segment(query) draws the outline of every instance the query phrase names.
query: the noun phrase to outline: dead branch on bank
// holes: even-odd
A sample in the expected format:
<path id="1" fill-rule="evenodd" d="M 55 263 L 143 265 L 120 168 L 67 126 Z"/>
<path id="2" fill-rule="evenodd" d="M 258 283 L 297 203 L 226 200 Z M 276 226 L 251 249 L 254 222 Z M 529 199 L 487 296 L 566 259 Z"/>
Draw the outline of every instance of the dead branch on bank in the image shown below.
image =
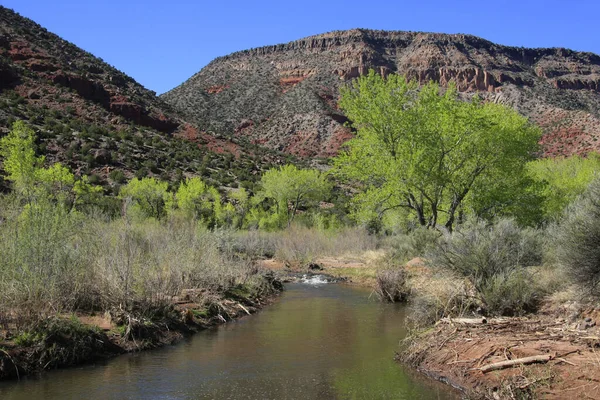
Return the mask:
<path id="1" fill-rule="evenodd" d="M 514 367 L 514 366 L 527 365 L 537 363 L 545 363 L 551 360 L 556 359 L 566 363 L 573 364 L 566 361 L 563 357 L 578 351 L 576 350 L 563 354 L 559 355 L 553 354 L 555 355 L 548 354 L 525 357 L 512 360 L 508 360 L 494 363 L 490 364 L 477 368 L 471 369 L 471 371 L 480 371 L 484 373 Z"/>

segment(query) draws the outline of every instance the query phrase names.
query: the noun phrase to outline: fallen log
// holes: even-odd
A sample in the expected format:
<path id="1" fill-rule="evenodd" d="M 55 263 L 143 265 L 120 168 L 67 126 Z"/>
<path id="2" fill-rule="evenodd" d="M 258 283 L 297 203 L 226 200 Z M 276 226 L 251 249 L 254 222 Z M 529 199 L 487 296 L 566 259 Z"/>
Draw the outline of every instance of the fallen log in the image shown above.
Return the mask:
<path id="1" fill-rule="evenodd" d="M 545 363 L 553 359 L 553 355 L 547 354 L 543 355 L 539 355 L 521 358 L 494 363 L 490 364 L 477 368 L 471 369 L 480 371 L 484 373 L 513 367 L 519 365 L 527 365 L 537 363 Z"/>
<path id="2" fill-rule="evenodd" d="M 474 325 L 486 324 L 488 322 L 486 318 L 484 317 L 480 317 L 482 318 L 441 318 L 440 322 L 453 324 Z"/>
<path id="3" fill-rule="evenodd" d="M 595 340 L 600 341 L 600 337 L 596 336 L 587 336 L 583 337 L 580 337 L 580 339 L 589 340 Z"/>

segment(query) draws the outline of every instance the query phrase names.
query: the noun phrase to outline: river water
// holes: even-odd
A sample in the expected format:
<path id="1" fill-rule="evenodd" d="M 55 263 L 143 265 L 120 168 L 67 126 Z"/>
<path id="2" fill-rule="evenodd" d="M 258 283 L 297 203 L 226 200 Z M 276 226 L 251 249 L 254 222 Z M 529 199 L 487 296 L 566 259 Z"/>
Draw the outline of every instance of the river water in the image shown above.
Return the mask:
<path id="1" fill-rule="evenodd" d="M 406 333 L 404 326 L 405 311 L 402 305 L 384 304 L 369 299 L 369 290 L 334 284 L 289 284 L 279 300 L 256 314 L 199 333 L 179 344 L 157 350 L 122 356 L 99 365 L 50 372 L 18 382 L 0 383 L 0 399 L 246 399 L 440 399 L 457 398 L 456 394 L 444 385 L 427 379 L 393 361 L 393 356 L 399 341 Z"/>

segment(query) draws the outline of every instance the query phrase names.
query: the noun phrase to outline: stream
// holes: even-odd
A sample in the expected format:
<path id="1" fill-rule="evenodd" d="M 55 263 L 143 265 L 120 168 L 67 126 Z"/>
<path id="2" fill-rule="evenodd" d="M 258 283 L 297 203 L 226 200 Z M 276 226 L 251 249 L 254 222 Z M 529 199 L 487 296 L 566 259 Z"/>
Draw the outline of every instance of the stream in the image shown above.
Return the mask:
<path id="1" fill-rule="evenodd" d="M 199 333 L 176 345 L 156 350 L 121 356 L 98 365 L 54 371 L 17 382 L 0 382 L 0 399 L 216 399 L 450 399 L 459 397 L 449 387 L 428 379 L 393 361 L 399 342 L 405 335 L 405 305 L 383 304 L 369 297 L 371 290 L 336 284 L 322 284 L 318 282 L 288 284 L 281 297 L 258 313 Z"/>

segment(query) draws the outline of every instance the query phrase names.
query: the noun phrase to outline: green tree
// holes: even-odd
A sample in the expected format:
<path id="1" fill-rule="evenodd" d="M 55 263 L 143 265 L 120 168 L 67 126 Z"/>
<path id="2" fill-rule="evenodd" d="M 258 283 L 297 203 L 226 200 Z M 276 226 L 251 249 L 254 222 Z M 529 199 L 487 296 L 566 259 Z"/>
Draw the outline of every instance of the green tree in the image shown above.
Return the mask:
<path id="1" fill-rule="evenodd" d="M 171 195 L 168 191 L 168 182 L 162 182 L 150 177 L 140 179 L 134 178 L 126 185 L 121 188 L 119 195 L 122 199 L 133 202 L 132 208 L 141 216 L 148 218 L 155 218 L 160 219 L 166 214 L 166 205 L 171 199 Z"/>
<path id="2" fill-rule="evenodd" d="M 545 216 L 549 218 L 555 218 L 560 216 L 564 209 L 580 195 L 584 192 L 597 175 L 600 170 L 600 154 L 596 153 L 590 153 L 585 158 L 577 155 L 575 155 L 565 158 L 550 158 L 540 159 L 530 162 L 527 166 L 528 172 L 533 179 L 541 184 L 544 198 L 543 209 Z"/>
<path id="3" fill-rule="evenodd" d="M 292 223 L 298 210 L 302 208 L 306 208 L 318 201 L 323 200 L 327 197 L 330 191 L 330 186 L 324 174 L 316 170 L 306 169 L 299 169 L 293 165 L 287 165 L 277 168 L 273 168 L 264 173 L 261 179 L 262 190 L 258 198 L 271 199 L 274 203 L 274 209 L 272 215 L 277 217 L 280 225 L 285 224 L 288 226 Z"/>
<path id="4" fill-rule="evenodd" d="M 60 163 L 56 163 L 46 168 L 42 167 L 46 158 L 35 156 L 35 132 L 22 121 L 16 121 L 9 134 L 0 140 L 0 153 L 3 157 L 3 164 L 7 180 L 11 181 L 13 188 L 18 196 L 23 199 L 27 205 L 40 204 L 49 202 L 63 206 L 69 210 L 75 206 L 84 205 L 97 198 L 101 192 L 101 187 L 90 185 L 86 178 L 77 179 L 71 171 Z"/>
<path id="5" fill-rule="evenodd" d="M 341 91 L 340 105 L 357 130 L 356 136 L 348 142 L 348 148 L 334 160 L 337 174 L 359 184 L 360 194 L 354 199 L 360 212 L 368 209 L 370 218 L 379 219 L 389 210 L 404 209 L 416 217 L 420 225 L 431 227 L 443 226 L 451 231 L 459 214 L 464 211 L 470 200 L 501 190 L 521 181 L 525 175 L 525 163 L 532 159 L 540 134 L 539 130 L 514 111 L 497 104 L 483 103 L 476 98 L 468 102 L 459 101 L 456 87 L 450 85 L 443 93 L 439 86 L 432 82 L 420 88 L 415 81 L 408 82 L 403 76 L 391 75 L 384 79 L 372 71 Z"/>
<path id="6" fill-rule="evenodd" d="M 20 194 L 28 198 L 32 196 L 35 188 L 36 175 L 36 171 L 42 167 L 44 162 L 44 157 L 36 157 L 35 152 L 35 135 L 32 129 L 27 126 L 23 121 L 18 121 L 13 124 L 12 129 L 8 134 L 0 140 L 0 153 L 3 157 L 3 167 L 6 174 L 6 179 L 12 182 L 14 190 Z"/>
<path id="7" fill-rule="evenodd" d="M 234 227 L 239 229 L 243 228 L 247 216 L 250 210 L 251 206 L 251 199 L 246 189 L 242 188 L 238 188 L 229 193 L 230 204 L 232 204 L 234 208 L 234 214 L 233 223 Z"/>
<path id="8" fill-rule="evenodd" d="M 207 224 L 208 226 L 213 227 L 218 224 L 221 214 L 221 197 L 217 189 L 206 184 L 197 176 L 192 178 L 186 178 L 185 181 L 181 182 L 175 196 L 175 203 L 178 209 L 188 218 L 200 220 Z"/>

